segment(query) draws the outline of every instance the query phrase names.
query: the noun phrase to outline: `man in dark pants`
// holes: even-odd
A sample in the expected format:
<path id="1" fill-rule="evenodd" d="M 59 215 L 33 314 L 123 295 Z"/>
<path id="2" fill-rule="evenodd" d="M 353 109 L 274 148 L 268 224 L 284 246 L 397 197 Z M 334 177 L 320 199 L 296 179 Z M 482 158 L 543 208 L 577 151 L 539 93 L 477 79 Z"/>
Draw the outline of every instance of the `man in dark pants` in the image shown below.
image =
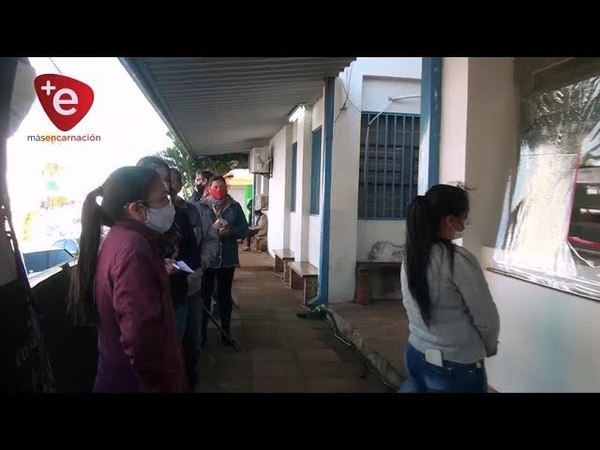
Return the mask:
<path id="1" fill-rule="evenodd" d="M 186 210 L 176 199 L 172 192 L 170 168 L 164 160 L 155 156 L 145 156 L 138 161 L 137 166 L 155 170 L 168 188 L 172 198 L 171 200 L 175 209 L 175 216 L 173 226 L 165 234 L 166 240 L 165 257 L 183 261 L 194 271 L 200 266 L 200 256 L 198 248 L 198 244 L 189 215 Z M 187 273 L 178 271 L 170 276 L 170 291 L 174 307 L 176 326 L 178 335 L 183 338 L 187 321 L 188 299 L 188 288 Z"/>
<path id="2" fill-rule="evenodd" d="M 195 175 L 195 189 L 190 198 L 189 197 L 189 202 L 199 207 L 200 203 L 206 192 L 205 193 L 210 178 L 214 175 L 211 171 L 205 170 L 198 170 Z M 215 309 L 217 294 L 215 289 L 212 296 L 213 300 L 213 304 L 212 313 L 214 318 L 218 318 L 220 313 Z M 200 308 L 200 313 L 203 314 L 204 312 L 203 308 Z"/>
<path id="3" fill-rule="evenodd" d="M 213 176 L 212 172 L 204 170 L 199 170 L 196 172 L 195 185 L 195 189 L 188 201 L 194 204 L 198 204 L 204 195 L 207 184 L 209 179 Z"/>
<path id="4" fill-rule="evenodd" d="M 181 173 L 176 169 L 170 168 L 171 194 L 176 209 L 184 211 L 188 216 L 198 244 L 197 249 L 197 254 L 200 259 L 194 274 L 188 276 L 188 305 L 185 329 L 182 341 L 190 390 L 194 391 L 199 379 L 199 370 L 198 366 L 200 359 L 199 327 L 203 319 L 203 309 L 201 305 L 200 292 L 203 272 L 217 253 L 219 245 L 219 237 L 213 228 L 210 217 L 193 204 L 182 199 L 178 195 L 183 186 Z"/>
<path id="5" fill-rule="evenodd" d="M 201 254 L 194 226 L 190 217 L 188 206 L 184 200 L 178 198 L 171 185 L 171 172 L 167 163 L 159 157 L 153 156 L 145 156 L 138 161 L 137 166 L 149 168 L 155 170 L 168 188 L 171 195 L 171 200 L 175 208 L 175 216 L 173 226 L 165 234 L 166 240 L 165 257 L 183 261 L 194 271 L 201 269 Z M 189 294 L 188 273 L 178 271 L 169 277 L 170 285 L 170 292 L 173 303 L 175 315 L 175 326 L 183 344 L 189 316 Z M 195 390 L 195 385 L 197 381 L 197 353 L 193 346 L 187 345 L 188 350 L 186 353 L 184 344 L 184 356 L 188 381 L 188 387 L 191 391 Z"/>

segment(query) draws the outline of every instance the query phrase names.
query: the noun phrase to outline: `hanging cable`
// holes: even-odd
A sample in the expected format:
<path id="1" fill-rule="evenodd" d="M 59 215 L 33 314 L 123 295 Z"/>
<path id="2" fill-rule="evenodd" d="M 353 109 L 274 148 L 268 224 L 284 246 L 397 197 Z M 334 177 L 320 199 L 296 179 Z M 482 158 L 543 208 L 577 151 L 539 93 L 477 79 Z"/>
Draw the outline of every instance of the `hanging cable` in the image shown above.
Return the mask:
<path id="1" fill-rule="evenodd" d="M 348 79 L 347 84 L 348 82 L 348 90 L 340 78 L 340 83 L 346 95 L 346 97 L 335 119 L 334 118 L 334 123 L 336 123 L 340 116 L 342 112 L 346 110 L 346 106 L 348 102 L 360 113 L 363 112 L 349 99 L 349 94 L 351 87 L 351 82 L 353 66 L 351 64 Z"/>
<path id="2" fill-rule="evenodd" d="M 59 74 L 63 75 L 62 71 L 60 69 L 54 61 L 52 57 L 48 57 L 50 61 L 54 66 L 58 72 Z"/>
<path id="3" fill-rule="evenodd" d="M 365 378 L 367 372 L 371 372 L 384 385 L 391 390 L 395 392 L 397 391 L 397 387 L 383 376 L 374 366 L 372 362 L 361 353 L 350 339 L 347 338 L 339 328 L 335 319 L 335 318 L 331 312 L 327 310 L 327 307 L 323 306 L 316 311 L 310 311 L 313 313 L 318 312 L 322 314 L 322 318 L 330 327 L 333 331 L 335 337 L 351 349 L 354 354 L 358 356 L 365 370 L 365 371 L 361 378 Z"/>

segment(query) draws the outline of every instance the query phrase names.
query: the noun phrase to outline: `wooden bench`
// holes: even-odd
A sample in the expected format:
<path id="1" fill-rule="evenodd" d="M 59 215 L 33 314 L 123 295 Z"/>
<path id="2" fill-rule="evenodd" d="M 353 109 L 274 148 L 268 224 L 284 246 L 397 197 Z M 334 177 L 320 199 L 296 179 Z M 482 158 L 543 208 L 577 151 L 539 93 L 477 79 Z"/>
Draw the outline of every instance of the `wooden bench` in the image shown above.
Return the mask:
<path id="1" fill-rule="evenodd" d="M 257 251 L 264 252 L 268 251 L 267 244 L 267 237 L 265 236 L 254 236 L 251 241 L 251 249 Z"/>
<path id="2" fill-rule="evenodd" d="M 383 273 L 387 272 L 392 274 L 397 281 L 398 289 L 400 286 L 400 274 L 401 262 L 357 261 L 356 266 L 355 303 L 366 305 L 373 300 L 372 290 L 369 281 L 371 274 L 378 273 Z"/>
<path id="3" fill-rule="evenodd" d="M 294 261 L 294 254 L 291 250 L 287 249 L 280 249 L 278 250 L 274 250 L 275 260 L 274 267 L 273 271 L 278 274 L 281 274 L 285 282 L 287 282 L 285 276 L 288 271 L 286 269 L 288 263 Z"/>
<path id="4" fill-rule="evenodd" d="M 290 273 L 289 280 L 285 284 L 293 290 L 303 290 L 302 303 L 304 305 L 308 305 L 309 300 L 313 298 L 317 295 L 318 285 L 318 269 L 308 262 L 289 262 L 286 268 Z"/>

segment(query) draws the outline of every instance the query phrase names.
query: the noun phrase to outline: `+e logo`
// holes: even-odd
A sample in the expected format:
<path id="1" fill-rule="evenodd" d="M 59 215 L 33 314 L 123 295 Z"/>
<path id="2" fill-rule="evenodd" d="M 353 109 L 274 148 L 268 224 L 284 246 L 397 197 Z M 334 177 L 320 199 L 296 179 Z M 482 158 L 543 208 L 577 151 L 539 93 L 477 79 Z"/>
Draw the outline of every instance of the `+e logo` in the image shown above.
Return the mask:
<path id="1" fill-rule="evenodd" d="M 44 110 L 54 125 L 62 131 L 67 131 L 71 129 L 81 121 L 89 111 L 92 105 L 94 98 L 93 90 L 87 84 L 75 79 L 61 75 L 53 74 L 43 74 L 36 77 L 34 81 L 35 90 L 38 98 Z"/>

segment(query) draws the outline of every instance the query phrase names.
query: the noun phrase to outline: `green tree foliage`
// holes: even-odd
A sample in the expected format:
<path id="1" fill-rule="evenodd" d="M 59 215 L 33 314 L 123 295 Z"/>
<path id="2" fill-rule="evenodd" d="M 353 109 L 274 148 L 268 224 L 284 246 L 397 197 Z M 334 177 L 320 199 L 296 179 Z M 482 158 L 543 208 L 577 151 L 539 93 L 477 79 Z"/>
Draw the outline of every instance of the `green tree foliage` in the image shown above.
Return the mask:
<path id="1" fill-rule="evenodd" d="M 175 138 L 171 132 L 167 132 L 167 136 L 172 140 L 172 145 L 161 151 L 155 154 L 165 160 L 169 166 L 178 169 L 182 175 L 183 185 L 182 194 L 185 198 L 189 198 L 193 190 L 196 171 L 200 169 L 200 168 L 196 160 L 188 153 L 180 142 Z"/>
<path id="2" fill-rule="evenodd" d="M 172 145 L 156 154 L 158 156 L 165 160 L 170 167 L 176 168 L 181 172 L 184 186 L 181 194 L 185 198 L 189 198 L 194 189 L 195 173 L 199 170 L 208 170 L 215 174 L 223 175 L 236 168 L 248 168 L 248 157 L 244 154 L 236 154 L 218 155 L 194 158 L 188 153 L 184 147 L 170 131 L 166 134 L 172 141 Z"/>

